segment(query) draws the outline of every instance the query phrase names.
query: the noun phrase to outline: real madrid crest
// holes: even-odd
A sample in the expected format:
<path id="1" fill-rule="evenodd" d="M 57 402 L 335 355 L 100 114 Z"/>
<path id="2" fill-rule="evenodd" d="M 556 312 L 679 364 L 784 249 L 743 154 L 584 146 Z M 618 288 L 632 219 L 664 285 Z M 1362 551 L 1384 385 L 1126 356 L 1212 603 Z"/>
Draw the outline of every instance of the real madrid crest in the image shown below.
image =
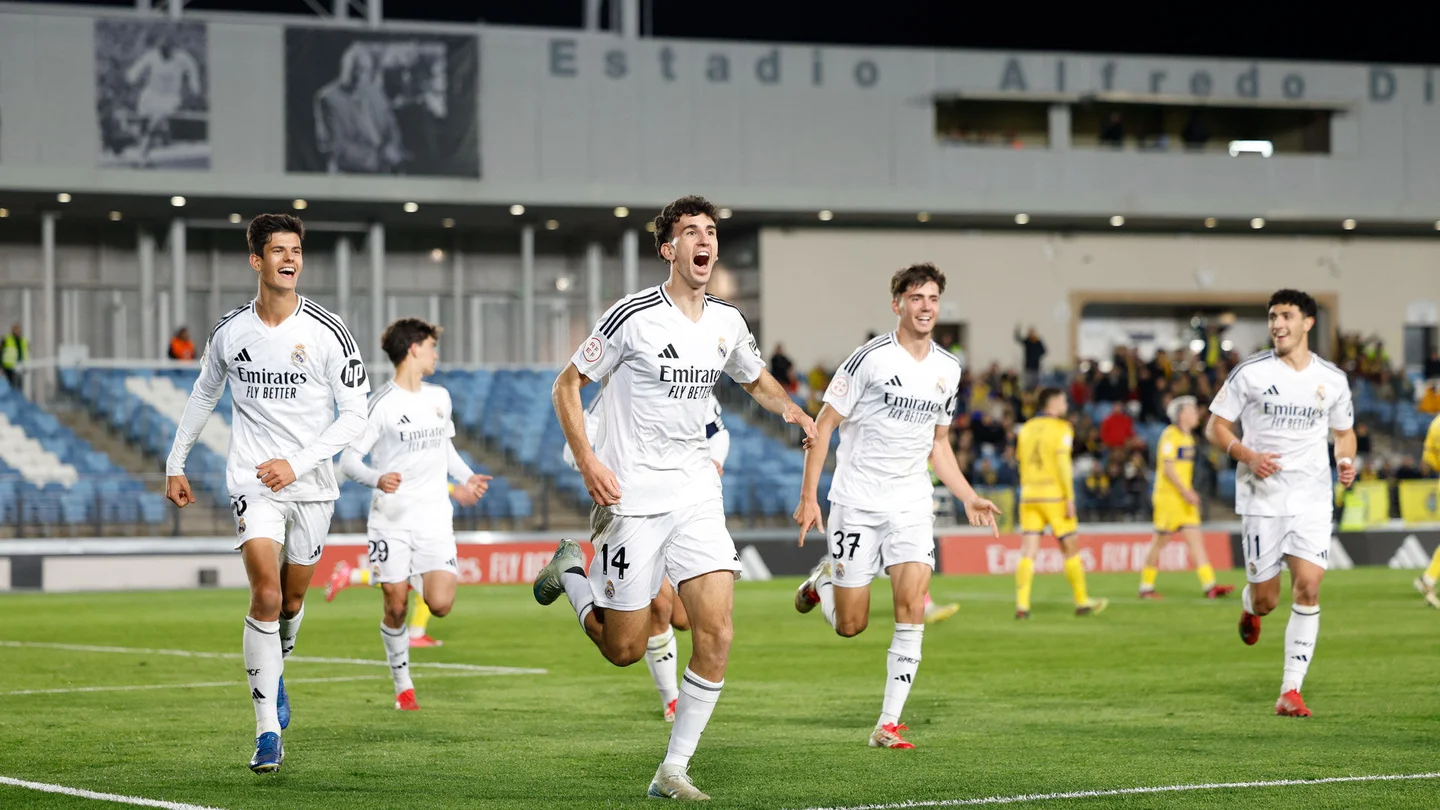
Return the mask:
<path id="1" fill-rule="evenodd" d="M 725 358 L 728 356 L 727 349 L 727 344 L 724 338 L 722 336 L 718 341 L 718 354 L 721 358 Z"/>
<path id="2" fill-rule="evenodd" d="M 1325 398 L 1325 387 L 1322 385 L 1318 385 L 1316 391 L 1315 395 L 1317 403 L 1323 403 Z"/>
<path id="3" fill-rule="evenodd" d="M 604 590 L 604 593 L 607 599 L 613 599 L 615 595 L 615 589 L 613 581 L 607 579 Z"/>
<path id="4" fill-rule="evenodd" d="M 297 364 L 303 364 L 306 360 L 307 357 L 304 344 L 300 343 L 301 344 L 296 344 L 292 353 L 292 361 Z"/>
<path id="5" fill-rule="evenodd" d="M 239 517 L 237 524 L 237 535 L 243 535 L 246 530 L 246 523 L 244 517 Z"/>
<path id="6" fill-rule="evenodd" d="M 843 563 L 836 563 L 836 575 L 839 579 L 844 577 L 845 568 Z"/>
<path id="7" fill-rule="evenodd" d="M 945 383 L 943 378 L 937 378 L 936 386 L 937 392 L 944 394 L 946 391 Z"/>

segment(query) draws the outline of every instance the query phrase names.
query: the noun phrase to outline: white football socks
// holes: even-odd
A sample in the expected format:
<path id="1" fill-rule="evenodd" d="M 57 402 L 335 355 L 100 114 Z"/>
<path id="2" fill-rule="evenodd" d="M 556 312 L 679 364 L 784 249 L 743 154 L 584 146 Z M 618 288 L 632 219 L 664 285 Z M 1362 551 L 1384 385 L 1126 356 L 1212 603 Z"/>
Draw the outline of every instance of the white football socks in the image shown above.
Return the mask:
<path id="1" fill-rule="evenodd" d="M 1253 605 L 1251 587 L 1248 583 L 1242 590 L 1241 594 L 1242 608 L 1245 612 L 1256 616 Z"/>
<path id="2" fill-rule="evenodd" d="M 278 681 L 283 673 L 283 660 L 279 635 L 279 622 L 263 622 L 246 616 L 243 633 L 242 642 L 243 656 L 256 717 L 256 737 L 268 732 L 281 733 L 277 714 Z"/>
<path id="3" fill-rule="evenodd" d="M 593 609 L 594 597 L 587 577 L 582 572 L 574 571 L 561 572 L 561 583 L 583 629 L 585 615 Z"/>
<path id="4" fill-rule="evenodd" d="M 399 628 L 390 628 L 382 622 L 380 627 L 382 639 L 397 695 L 414 688 L 409 669 L 409 656 L 410 642 L 407 629 L 403 627 Z"/>
<path id="5" fill-rule="evenodd" d="M 687 667 L 680 685 L 677 712 L 665 758 L 662 764 L 687 767 L 702 734 L 710 719 L 725 681 L 713 682 L 701 678 Z"/>
<path id="6" fill-rule="evenodd" d="M 288 619 L 282 614 L 278 623 L 282 657 L 288 657 L 294 648 L 299 631 L 304 617 L 305 608 L 303 602 L 301 607 L 294 617 Z"/>
<path id="7" fill-rule="evenodd" d="M 816 579 L 815 588 L 820 601 L 820 608 L 825 619 L 833 629 L 836 623 L 836 603 L 833 582 L 828 574 L 823 573 Z"/>
<path id="8" fill-rule="evenodd" d="M 920 663 L 924 624 L 897 624 L 887 654 L 887 677 L 881 713 L 876 727 L 899 722 Z"/>
<path id="9" fill-rule="evenodd" d="M 678 662 L 677 645 L 673 628 L 666 628 L 664 633 L 652 637 L 648 640 L 645 660 L 661 698 L 662 706 L 668 706 L 669 702 L 678 698 L 679 692 L 677 681 Z"/>
<path id="10" fill-rule="evenodd" d="M 1310 606 L 1294 604 L 1292 608 L 1292 614 L 1287 624 L 1285 636 L 1285 657 L 1281 693 L 1301 689 L 1310 664 L 1314 657 L 1320 618 L 1320 609 L 1318 605 Z"/>

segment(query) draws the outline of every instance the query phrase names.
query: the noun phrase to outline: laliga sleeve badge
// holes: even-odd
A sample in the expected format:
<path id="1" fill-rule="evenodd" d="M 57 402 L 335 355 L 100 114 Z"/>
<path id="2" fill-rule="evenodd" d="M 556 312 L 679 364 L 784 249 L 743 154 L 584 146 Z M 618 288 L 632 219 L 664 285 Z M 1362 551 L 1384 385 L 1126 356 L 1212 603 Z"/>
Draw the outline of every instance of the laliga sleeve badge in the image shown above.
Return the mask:
<path id="1" fill-rule="evenodd" d="M 292 352 L 292 361 L 297 364 L 304 364 L 307 358 L 304 343 L 296 344 Z"/>

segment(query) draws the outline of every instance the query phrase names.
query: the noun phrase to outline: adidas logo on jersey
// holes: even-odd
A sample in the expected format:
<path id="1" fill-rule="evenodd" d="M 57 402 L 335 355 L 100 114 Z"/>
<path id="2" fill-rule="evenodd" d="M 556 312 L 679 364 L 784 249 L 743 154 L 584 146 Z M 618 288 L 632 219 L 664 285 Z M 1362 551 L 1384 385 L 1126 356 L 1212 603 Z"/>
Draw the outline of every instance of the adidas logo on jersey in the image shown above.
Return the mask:
<path id="1" fill-rule="evenodd" d="M 667 344 L 666 348 L 657 356 L 667 359 L 678 359 L 679 357 L 678 352 L 674 349 L 673 344 Z"/>
<path id="2" fill-rule="evenodd" d="M 409 424 L 411 420 L 409 420 L 407 416 L 403 414 L 398 423 L 399 425 Z"/>
<path id="3" fill-rule="evenodd" d="M 1279 396 L 1280 394 L 1277 386 L 1273 385 L 1264 391 L 1262 395 L 1269 396 Z"/>
<path id="4" fill-rule="evenodd" d="M 897 374 L 885 383 L 885 384 L 889 386 L 899 387 L 903 387 L 903 384 Z"/>
<path id="5" fill-rule="evenodd" d="M 248 352 L 248 349 L 242 349 L 242 351 L 231 360 L 236 363 L 243 362 L 253 362 L 251 357 Z"/>

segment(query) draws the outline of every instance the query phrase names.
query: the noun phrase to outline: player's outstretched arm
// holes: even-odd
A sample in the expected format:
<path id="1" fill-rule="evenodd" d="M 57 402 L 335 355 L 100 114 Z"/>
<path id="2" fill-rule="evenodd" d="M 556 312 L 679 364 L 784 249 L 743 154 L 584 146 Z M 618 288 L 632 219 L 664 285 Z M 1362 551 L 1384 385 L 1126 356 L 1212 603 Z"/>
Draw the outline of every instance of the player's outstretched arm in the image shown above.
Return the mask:
<path id="1" fill-rule="evenodd" d="M 807 439 L 812 440 L 816 439 L 816 428 L 814 420 L 791 399 L 781 384 L 766 370 L 762 370 L 757 378 L 751 382 L 740 385 L 765 409 L 782 417 L 786 422 L 800 426 L 805 433 Z"/>
<path id="2" fill-rule="evenodd" d="M 608 506 L 619 503 L 621 495 L 616 476 L 600 462 L 591 445 L 585 430 L 584 413 L 580 392 L 583 387 L 591 382 L 573 363 L 568 364 L 557 378 L 552 388 L 552 402 L 563 432 L 592 499 L 599 505 Z"/>
<path id="3" fill-rule="evenodd" d="M 1226 448 L 1227 455 L 1238 462 L 1247 465 L 1257 477 L 1263 480 L 1281 469 L 1278 462 L 1279 454 L 1271 453 L 1257 453 L 1241 443 L 1235 432 L 1235 425 L 1228 420 L 1212 413 L 1206 426 L 1205 433 L 1207 440 L 1213 445 Z"/>
<path id="4" fill-rule="evenodd" d="M 212 351 L 212 344 L 208 344 L 201 361 L 201 372 L 193 388 L 184 411 L 166 463 L 167 483 L 167 498 L 182 509 L 195 500 L 184 472 L 186 459 L 222 395 L 226 381 L 226 373 L 222 351 Z"/>
<path id="5" fill-rule="evenodd" d="M 447 471 L 449 476 L 460 483 L 458 488 L 463 492 L 464 500 L 459 501 L 463 504 L 467 501 L 472 504 L 480 499 L 488 489 L 489 483 L 494 477 L 487 475 L 474 473 L 455 448 L 452 440 L 447 446 Z M 452 487 L 452 491 L 457 488 Z"/>
<path id="6" fill-rule="evenodd" d="M 1001 514 L 999 507 L 989 500 L 981 497 L 974 489 L 961 471 L 950 442 L 948 425 L 936 425 L 930 458 L 930 462 L 938 478 L 964 506 L 967 519 L 972 526 L 990 526 L 993 535 L 998 537 L 998 520 Z"/>
<path id="7" fill-rule="evenodd" d="M 1358 448 L 1358 439 L 1353 428 L 1334 431 L 1334 456 L 1336 460 L 1339 482 L 1347 488 L 1353 484 L 1357 475 L 1354 459 Z"/>
<path id="8" fill-rule="evenodd" d="M 800 496 L 793 518 L 800 527 L 799 545 L 803 547 L 806 535 L 812 528 L 823 529 L 821 512 L 818 502 L 818 485 L 827 455 L 833 433 L 844 419 L 837 410 L 827 404 L 822 407 L 818 421 L 814 424 L 815 436 L 806 441 L 806 451 Z"/>

